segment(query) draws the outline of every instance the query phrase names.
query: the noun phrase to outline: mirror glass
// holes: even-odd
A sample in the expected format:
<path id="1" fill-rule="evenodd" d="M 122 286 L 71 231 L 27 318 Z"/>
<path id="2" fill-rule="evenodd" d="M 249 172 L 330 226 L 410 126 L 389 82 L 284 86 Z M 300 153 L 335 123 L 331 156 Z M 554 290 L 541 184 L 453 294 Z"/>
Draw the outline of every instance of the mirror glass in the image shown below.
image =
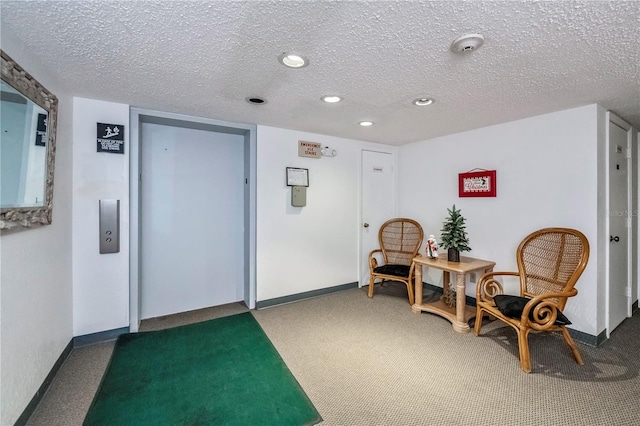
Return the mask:
<path id="1" fill-rule="evenodd" d="M 27 229 L 51 223 L 57 105 L 57 98 L 43 87 L 4 52 L 0 51 L 2 62 L 2 78 L 0 85 L 0 231 L 5 232 Z"/>
<path id="2" fill-rule="evenodd" d="M 0 144 L 2 156 L 0 158 L 0 207 L 39 207 L 44 205 L 46 159 L 46 133 L 47 111 L 14 89 L 3 81 L 0 85 Z"/>

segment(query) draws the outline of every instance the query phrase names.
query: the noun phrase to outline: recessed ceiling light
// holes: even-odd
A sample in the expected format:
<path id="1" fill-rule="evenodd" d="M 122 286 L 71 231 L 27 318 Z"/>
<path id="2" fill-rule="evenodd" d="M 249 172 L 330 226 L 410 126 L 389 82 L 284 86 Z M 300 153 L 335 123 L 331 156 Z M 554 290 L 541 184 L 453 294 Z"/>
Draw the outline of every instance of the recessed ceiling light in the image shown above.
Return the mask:
<path id="1" fill-rule="evenodd" d="M 262 105 L 267 103 L 267 101 L 265 99 L 257 97 L 248 97 L 244 99 L 249 103 L 256 105 Z"/>
<path id="2" fill-rule="evenodd" d="M 284 65 L 291 68 L 301 68 L 307 66 L 309 62 L 306 58 L 300 55 L 291 53 L 285 52 L 278 56 L 278 60 Z"/>
<path id="3" fill-rule="evenodd" d="M 359 125 L 365 127 L 372 126 L 374 123 L 371 121 L 361 121 L 360 120 Z"/>
<path id="4" fill-rule="evenodd" d="M 335 95 L 326 95 L 322 97 L 321 100 L 327 103 L 335 103 L 339 102 L 343 100 L 342 97 Z"/>
<path id="5" fill-rule="evenodd" d="M 413 104 L 417 106 L 426 106 L 430 105 L 434 103 L 434 100 L 431 98 L 418 98 L 413 101 Z"/>

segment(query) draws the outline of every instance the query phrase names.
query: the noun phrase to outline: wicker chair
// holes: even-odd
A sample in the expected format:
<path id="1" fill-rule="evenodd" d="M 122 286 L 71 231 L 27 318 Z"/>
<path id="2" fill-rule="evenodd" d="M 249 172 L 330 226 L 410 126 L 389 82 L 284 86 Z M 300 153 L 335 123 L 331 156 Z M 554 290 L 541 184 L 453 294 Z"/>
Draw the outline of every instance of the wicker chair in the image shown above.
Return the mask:
<path id="1" fill-rule="evenodd" d="M 568 298 L 576 295 L 577 291 L 574 286 L 586 267 L 590 249 L 586 238 L 580 231 L 564 228 L 547 228 L 533 232 L 522 241 L 517 249 L 518 272 L 490 272 L 483 275 L 478 282 L 476 292 L 477 311 L 474 331 L 476 336 L 480 333 L 483 312 L 497 318 L 515 329 L 518 338 L 520 365 L 523 371 L 530 373 L 531 369 L 528 336 L 531 331 L 540 331 L 561 332 L 577 363 L 583 365 L 582 358 L 566 327 L 570 323 L 562 313 Z M 496 277 L 502 275 L 518 276 L 520 281 L 520 297 L 504 295 L 503 287 Z"/>
<path id="2" fill-rule="evenodd" d="M 413 279 L 414 267 L 412 260 L 417 254 L 423 241 L 424 233 L 422 228 L 418 222 L 405 218 L 395 218 L 384 223 L 381 227 L 378 234 L 380 249 L 372 250 L 369 255 L 370 279 L 368 293 L 369 298 L 373 297 L 375 279 L 381 279 L 381 284 L 385 281 L 398 281 L 406 284 L 410 304 L 414 305 Z M 382 253 L 383 264 L 379 266 L 375 254 Z"/>

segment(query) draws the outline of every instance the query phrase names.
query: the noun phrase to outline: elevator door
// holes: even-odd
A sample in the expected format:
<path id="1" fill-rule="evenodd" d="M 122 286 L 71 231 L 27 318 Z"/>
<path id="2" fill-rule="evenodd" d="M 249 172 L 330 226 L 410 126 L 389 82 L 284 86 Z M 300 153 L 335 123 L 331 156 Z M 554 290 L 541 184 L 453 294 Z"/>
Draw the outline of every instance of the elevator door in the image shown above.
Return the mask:
<path id="1" fill-rule="evenodd" d="M 148 123 L 142 123 L 141 128 L 140 247 L 141 319 L 160 316 L 244 300 L 244 244 L 243 231 L 244 209 L 244 136 Z"/>

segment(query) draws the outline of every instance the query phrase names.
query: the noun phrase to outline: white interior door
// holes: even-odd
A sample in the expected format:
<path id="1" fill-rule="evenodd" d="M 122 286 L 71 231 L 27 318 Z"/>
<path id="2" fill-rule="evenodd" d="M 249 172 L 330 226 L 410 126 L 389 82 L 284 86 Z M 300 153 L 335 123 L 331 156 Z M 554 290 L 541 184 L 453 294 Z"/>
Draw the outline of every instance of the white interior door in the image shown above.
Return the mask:
<path id="1" fill-rule="evenodd" d="M 629 285 L 631 244 L 631 218 L 629 204 L 629 166 L 630 162 L 628 130 L 622 128 L 613 120 L 609 120 L 609 127 L 609 241 L 609 278 L 608 301 L 608 318 L 607 333 L 611 333 L 630 313 L 630 289 Z"/>
<path id="2" fill-rule="evenodd" d="M 395 175 L 393 167 L 394 155 L 389 153 L 362 150 L 362 182 L 361 195 L 362 211 L 360 267 L 360 286 L 368 285 L 370 276 L 368 261 L 368 255 L 372 249 L 379 248 L 378 233 L 381 225 L 386 221 L 394 217 L 395 211 Z"/>
<path id="3" fill-rule="evenodd" d="M 242 300 L 244 295 L 244 237 L 243 232 L 244 210 L 244 136 L 148 123 L 141 123 L 140 264 L 140 278 L 141 294 L 140 315 L 142 319 L 234 302 Z"/>

